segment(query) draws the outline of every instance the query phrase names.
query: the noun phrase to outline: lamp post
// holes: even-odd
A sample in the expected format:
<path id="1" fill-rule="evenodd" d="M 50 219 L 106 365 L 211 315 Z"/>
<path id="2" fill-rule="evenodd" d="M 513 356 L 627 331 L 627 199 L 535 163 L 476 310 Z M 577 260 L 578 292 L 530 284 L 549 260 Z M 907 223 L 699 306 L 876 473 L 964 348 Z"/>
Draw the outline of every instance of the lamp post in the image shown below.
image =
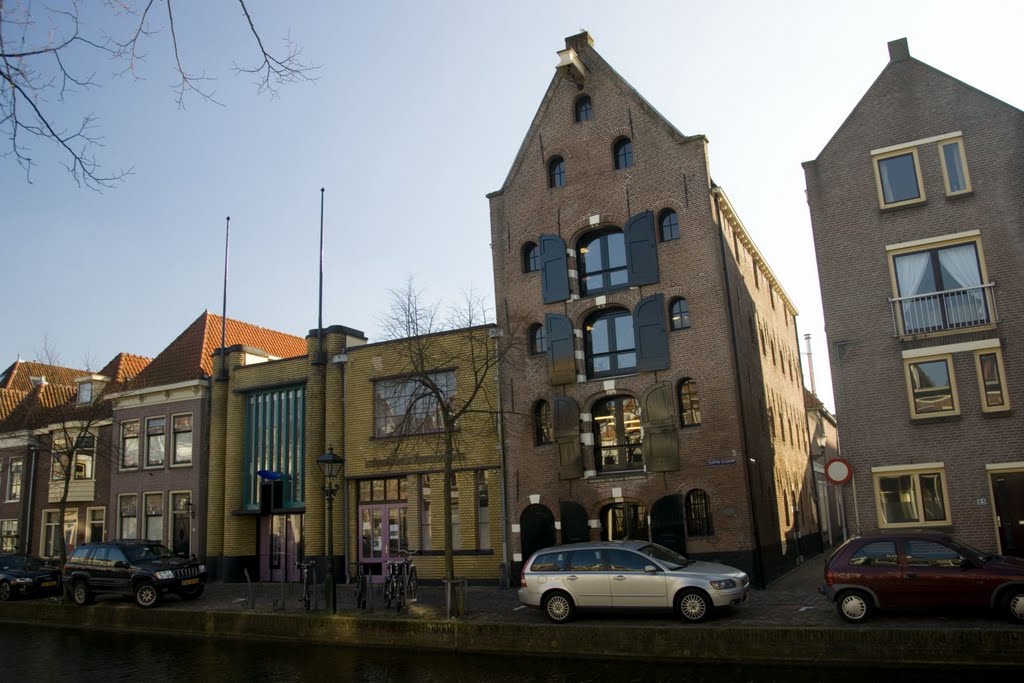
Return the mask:
<path id="1" fill-rule="evenodd" d="M 327 556 L 327 563 L 325 581 L 325 598 L 331 614 L 336 613 L 336 589 L 334 571 L 333 540 L 333 499 L 339 487 L 335 480 L 341 472 L 344 465 L 344 458 L 333 452 L 333 446 L 329 446 L 328 451 L 319 457 L 317 461 L 324 478 L 324 492 L 327 514 L 327 528 L 326 532 L 327 540 L 326 550 Z"/>

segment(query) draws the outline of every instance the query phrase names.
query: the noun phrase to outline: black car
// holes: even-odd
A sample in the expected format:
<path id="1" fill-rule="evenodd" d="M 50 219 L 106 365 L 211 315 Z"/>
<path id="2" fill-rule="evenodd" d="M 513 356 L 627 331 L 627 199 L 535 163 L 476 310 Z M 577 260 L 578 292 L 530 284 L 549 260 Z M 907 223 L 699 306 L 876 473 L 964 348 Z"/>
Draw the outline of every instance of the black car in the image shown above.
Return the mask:
<path id="1" fill-rule="evenodd" d="M 60 574 L 57 568 L 45 565 L 38 557 L 22 553 L 0 554 L 0 601 L 7 601 L 15 597 L 54 594 L 60 591 Z"/>
<path id="2" fill-rule="evenodd" d="M 195 560 L 179 557 L 158 542 L 148 541 L 124 540 L 80 545 L 68 560 L 64 569 L 63 580 L 71 586 L 71 595 L 77 605 L 86 605 L 92 602 L 96 594 L 111 593 L 133 596 L 137 605 L 144 608 L 156 606 L 165 594 L 172 593 L 184 599 L 195 599 L 202 595 L 207 577 L 206 567 Z"/>

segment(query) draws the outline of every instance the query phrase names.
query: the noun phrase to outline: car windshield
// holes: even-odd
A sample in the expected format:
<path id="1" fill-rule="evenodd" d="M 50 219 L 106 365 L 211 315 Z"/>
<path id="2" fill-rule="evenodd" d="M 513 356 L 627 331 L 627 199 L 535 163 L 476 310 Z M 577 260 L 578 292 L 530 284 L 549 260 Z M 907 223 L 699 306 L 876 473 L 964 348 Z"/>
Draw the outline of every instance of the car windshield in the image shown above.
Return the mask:
<path id="1" fill-rule="evenodd" d="M 673 569 L 675 569 L 687 566 L 693 562 L 680 554 L 670 549 L 660 545 L 651 543 L 637 549 L 640 553 L 659 561 Z"/>
<path id="2" fill-rule="evenodd" d="M 169 558 L 176 557 L 172 551 L 161 545 L 153 544 L 155 545 L 141 545 L 124 548 L 129 561 L 133 562 L 165 558 Z"/>

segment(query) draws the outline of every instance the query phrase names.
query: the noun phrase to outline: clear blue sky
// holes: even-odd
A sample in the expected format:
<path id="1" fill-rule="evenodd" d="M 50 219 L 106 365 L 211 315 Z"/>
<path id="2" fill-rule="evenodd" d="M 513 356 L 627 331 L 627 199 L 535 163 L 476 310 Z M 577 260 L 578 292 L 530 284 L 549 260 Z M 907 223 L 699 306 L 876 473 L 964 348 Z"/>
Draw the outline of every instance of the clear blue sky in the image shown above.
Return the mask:
<path id="1" fill-rule="evenodd" d="M 712 170 L 801 313 L 799 331 L 813 334 L 819 393 L 832 405 L 825 340 L 801 162 L 814 158 L 887 62 L 886 41 L 906 36 L 912 55 L 1016 106 L 1024 105 L 1022 2 L 634 2 L 278 2 L 249 0 L 254 21 L 271 48 L 288 33 L 321 68 L 318 82 L 285 87 L 276 101 L 257 94 L 249 79 L 232 75 L 232 63 L 251 61 L 253 44 L 236 3 L 177 3 L 175 21 L 186 67 L 218 78 L 213 86 L 224 108 L 192 98 L 184 111 L 175 107 L 168 31 L 150 38 L 138 79 L 108 79 L 112 64 L 82 53 L 75 65 L 96 75 L 103 88 L 70 96 L 58 107 L 70 123 L 79 112 L 95 112 L 106 147 L 99 151 L 107 169 L 135 168 L 127 183 L 101 194 L 76 187 L 44 144 L 35 145 L 36 168 L 30 185 L 11 159 L 0 159 L 0 266 L 4 277 L 0 308 L 0 365 L 37 356 L 45 335 L 67 365 L 99 367 L 121 350 L 153 357 L 205 308 L 220 313 L 225 215 L 233 218 L 228 316 L 299 335 L 316 326 L 319 188 L 327 187 L 324 324 L 344 324 L 378 336 L 378 312 L 387 306 L 390 290 L 412 273 L 429 297 L 453 302 L 468 287 L 493 297 L 487 193 L 500 187 L 552 74 L 564 37 L 588 29 L 602 55 L 681 131 L 709 137 Z M 86 16 L 94 27 L 103 23 L 98 4 Z"/>

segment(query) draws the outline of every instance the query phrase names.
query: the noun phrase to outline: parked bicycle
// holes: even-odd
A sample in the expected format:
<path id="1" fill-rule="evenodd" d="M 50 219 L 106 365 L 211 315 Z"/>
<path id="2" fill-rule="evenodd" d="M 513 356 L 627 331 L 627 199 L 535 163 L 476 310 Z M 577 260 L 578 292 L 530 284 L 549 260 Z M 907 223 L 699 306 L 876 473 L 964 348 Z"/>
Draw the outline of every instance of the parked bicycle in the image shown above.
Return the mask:
<path id="1" fill-rule="evenodd" d="M 357 609 L 366 609 L 368 588 L 368 577 L 362 565 L 356 564 L 354 573 L 355 579 L 354 584 L 356 605 Z"/>
<path id="2" fill-rule="evenodd" d="M 305 562 L 297 561 L 295 566 L 302 571 L 302 580 L 303 588 L 302 593 L 299 599 L 303 604 L 306 611 L 309 611 L 311 607 L 311 602 L 314 598 L 315 566 L 316 562 L 310 559 Z"/>
<path id="3" fill-rule="evenodd" d="M 412 555 L 420 551 L 411 552 L 403 549 L 399 554 L 400 559 L 387 561 L 387 574 L 383 588 L 383 594 L 385 609 L 389 609 L 394 602 L 396 611 L 400 612 L 403 606 L 415 600 L 418 588 L 416 568 L 412 561 Z"/>

